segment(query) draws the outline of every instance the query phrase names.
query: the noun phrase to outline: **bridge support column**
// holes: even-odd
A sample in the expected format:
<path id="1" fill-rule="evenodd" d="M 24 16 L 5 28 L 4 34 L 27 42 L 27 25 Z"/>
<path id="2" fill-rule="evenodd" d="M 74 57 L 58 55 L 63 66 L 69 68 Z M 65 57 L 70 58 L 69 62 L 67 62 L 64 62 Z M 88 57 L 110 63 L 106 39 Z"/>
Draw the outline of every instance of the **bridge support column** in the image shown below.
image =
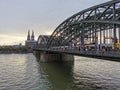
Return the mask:
<path id="1" fill-rule="evenodd" d="M 74 61 L 74 57 L 75 56 L 66 54 L 62 54 L 54 53 L 56 54 L 50 53 L 36 52 L 35 56 L 36 55 L 38 56 L 36 56 L 39 61 L 42 62 L 59 62 L 70 61 Z"/>
<path id="2" fill-rule="evenodd" d="M 40 56 L 40 62 L 52 62 L 56 61 L 61 57 L 57 54 L 51 54 L 41 53 Z"/>
<path id="3" fill-rule="evenodd" d="M 74 61 L 74 56 L 73 55 L 65 54 L 61 54 L 61 60 L 64 61 Z"/>

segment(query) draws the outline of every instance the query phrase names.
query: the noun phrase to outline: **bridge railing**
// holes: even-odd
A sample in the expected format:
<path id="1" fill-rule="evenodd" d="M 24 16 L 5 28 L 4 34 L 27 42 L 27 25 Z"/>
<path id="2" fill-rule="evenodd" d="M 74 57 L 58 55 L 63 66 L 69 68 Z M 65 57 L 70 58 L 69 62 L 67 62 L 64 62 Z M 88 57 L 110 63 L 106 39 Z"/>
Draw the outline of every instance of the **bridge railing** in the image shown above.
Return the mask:
<path id="1" fill-rule="evenodd" d="M 116 57 L 120 58 L 120 51 L 102 51 L 88 50 L 89 51 L 84 50 L 72 49 L 68 48 L 70 49 L 49 49 L 49 50 L 54 51 L 58 52 L 56 51 L 63 53 L 61 52 L 66 53 L 78 55 L 85 55 L 98 56 L 103 56 L 110 57 L 114 57 L 118 58 Z"/>
<path id="2" fill-rule="evenodd" d="M 93 56 L 98 56 L 103 57 L 101 56 L 109 57 L 113 57 L 120 58 L 120 51 L 102 51 L 88 50 L 79 50 L 75 48 L 67 48 L 57 49 L 53 48 L 55 49 L 51 48 L 47 49 L 48 48 L 39 48 L 38 50 L 50 52 L 61 53 L 66 53 L 76 55 L 80 55 Z"/>

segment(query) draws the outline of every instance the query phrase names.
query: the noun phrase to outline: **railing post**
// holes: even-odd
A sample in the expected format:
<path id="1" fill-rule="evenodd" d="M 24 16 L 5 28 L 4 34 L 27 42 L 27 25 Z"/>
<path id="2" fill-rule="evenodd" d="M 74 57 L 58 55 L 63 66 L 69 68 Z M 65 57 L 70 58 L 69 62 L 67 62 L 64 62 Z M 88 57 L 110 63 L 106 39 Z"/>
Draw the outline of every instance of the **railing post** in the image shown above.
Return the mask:
<path id="1" fill-rule="evenodd" d="M 113 28 L 114 36 L 114 49 L 116 49 L 116 41 L 117 43 L 116 38 L 117 40 L 116 33 L 116 24 L 113 24 Z M 116 16 L 115 11 L 116 7 L 115 9 L 115 2 L 113 5 L 113 20 L 115 20 Z"/>
<path id="2" fill-rule="evenodd" d="M 119 28 L 119 32 L 118 30 L 119 36 L 119 44 L 120 42 L 120 26 Z"/>
<path id="3" fill-rule="evenodd" d="M 100 27 L 100 45 L 102 43 L 101 36 L 102 36 L 101 33 L 101 24 Z"/>
<path id="4" fill-rule="evenodd" d="M 95 50 L 97 50 L 97 38 L 98 38 L 96 34 L 97 34 L 97 32 L 96 23 L 94 23 L 95 36 Z M 95 21 L 96 19 L 96 15 L 97 13 L 95 8 L 95 10 Z"/>

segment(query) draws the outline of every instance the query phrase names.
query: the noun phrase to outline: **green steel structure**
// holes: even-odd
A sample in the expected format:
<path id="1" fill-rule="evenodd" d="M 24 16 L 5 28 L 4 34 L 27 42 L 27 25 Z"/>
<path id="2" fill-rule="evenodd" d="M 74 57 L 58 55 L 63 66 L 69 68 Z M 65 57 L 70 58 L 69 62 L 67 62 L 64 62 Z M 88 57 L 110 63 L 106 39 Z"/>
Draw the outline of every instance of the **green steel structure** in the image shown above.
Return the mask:
<path id="1" fill-rule="evenodd" d="M 37 48 L 45 48 L 48 41 L 50 37 L 49 35 L 39 35 L 37 42 Z"/>
<path id="2" fill-rule="evenodd" d="M 120 0 L 113 0 L 102 4 L 91 7 L 87 9 L 81 11 L 76 14 L 75 14 L 67 19 L 58 26 L 54 31 L 47 42 L 46 47 L 47 48 L 55 47 L 60 46 L 67 46 L 73 44 L 77 44 L 79 43 L 81 48 L 84 48 L 85 46 L 85 44 L 89 44 L 94 43 L 97 48 L 98 43 L 99 44 L 104 43 L 113 43 L 115 49 L 116 47 L 116 43 L 119 42 L 120 42 Z"/>

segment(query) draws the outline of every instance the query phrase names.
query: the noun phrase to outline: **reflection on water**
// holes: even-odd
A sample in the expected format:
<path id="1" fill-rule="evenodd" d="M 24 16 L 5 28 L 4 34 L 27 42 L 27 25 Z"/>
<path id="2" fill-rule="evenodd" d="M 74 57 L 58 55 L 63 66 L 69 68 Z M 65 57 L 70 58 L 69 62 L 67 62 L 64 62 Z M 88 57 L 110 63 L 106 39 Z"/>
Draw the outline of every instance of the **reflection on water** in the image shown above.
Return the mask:
<path id="1" fill-rule="evenodd" d="M 1 54 L 0 57 L 0 90 L 120 90 L 120 62 L 109 61 L 100 59 L 96 59 L 83 57 L 75 57 L 75 61 L 73 62 L 51 63 L 41 63 L 31 54 Z"/>
<path id="2" fill-rule="evenodd" d="M 39 69 L 39 65 L 35 58 L 32 54 L 1 54 L 0 57 L 0 90 L 48 90 L 49 86 L 48 81 L 46 77 L 47 76 L 42 73 L 44 71 L 40 70 L 42 71 L 37 70 Z"/>
<path id="3" fill-rule="evenodd" d="M 52 87 L 51 86 L 51 90 L 68 90 L 72 89 L 70 88 L 72 84 L 72 72 L 73 62 L 62 63 L 58 62 L 60 63 L 40 63 L 40 65 L 45 72 L 47 75 L 47 77 Z"/>
<path id="4" fill-rule="evenodd" d="M 74 83 L 76 87 L 77 85 L 77 87 L 85 89 L 86 88 L 88 89 L 89 87 L 89 90 L 94 90 L 92 89 L 97 90 L 95 89 L 104 90 L 117 90 L 115 89 L 119 90 L 120 88 L 120 67 L 119 69 L 120 64 L 119 62 L 109 61 L 104 60 L 100 59 L 87 58 L 83 57 L 79 58 L 81 57 L 76 57 L 76 59 L 73 72 L 74 73 L 73 78 L 74 76 Z"/>

